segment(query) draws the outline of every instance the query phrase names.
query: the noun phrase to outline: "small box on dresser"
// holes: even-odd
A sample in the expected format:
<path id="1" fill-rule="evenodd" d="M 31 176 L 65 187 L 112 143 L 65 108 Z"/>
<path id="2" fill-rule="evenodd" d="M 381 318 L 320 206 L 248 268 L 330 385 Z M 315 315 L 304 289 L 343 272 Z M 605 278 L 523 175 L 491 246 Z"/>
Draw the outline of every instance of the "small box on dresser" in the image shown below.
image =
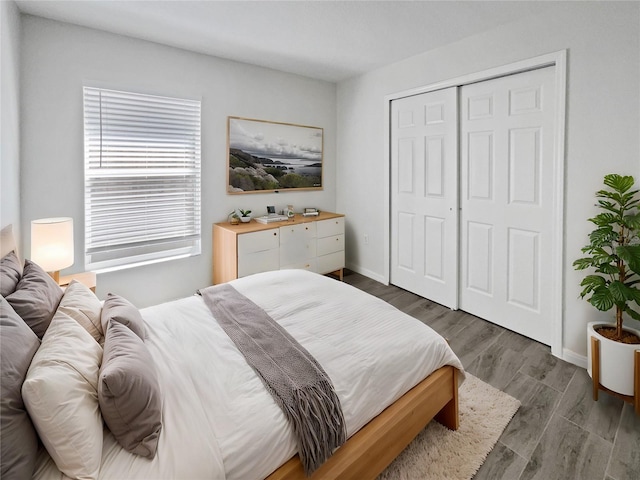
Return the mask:
<path id="1" fill-rule="evenodd" d="M 286 268 L 301 268 L 320 273 L 335 273 L 342 279 L 345 258 L 344 251 L 344 215 L 322 211 L 318 216 L 308 217 L 296 215 L 293 220 L 266 224 L 255 222 L 234 225 L 224 222 L 213 224 L 213 283 L 218 284 L 255 273 Z"/>

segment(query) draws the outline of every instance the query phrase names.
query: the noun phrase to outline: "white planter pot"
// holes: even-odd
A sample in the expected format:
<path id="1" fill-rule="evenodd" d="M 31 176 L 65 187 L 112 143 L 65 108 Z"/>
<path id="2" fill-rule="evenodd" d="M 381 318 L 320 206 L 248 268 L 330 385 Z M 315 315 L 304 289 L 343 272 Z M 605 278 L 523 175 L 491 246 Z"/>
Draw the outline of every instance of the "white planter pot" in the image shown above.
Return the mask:
<path id="1" fill-rule="evenodd" d="M 241 222 L 245 223 L 250 222 L 251 218 L 252 217 L 247 216 L 244 216 L 240 217 Z"/>
<path id="2" fill-rule="evenodd" d="M 640 345 L 625 344 L 611 340 L 601 335 L 595 331 L 595 327 L 605 325 L 611 325 L 615 326 L 615 324 L 604 324 L 601 322 L 590 322 L 587 327 L 588 355 L 588 373 L 592 378 L 592 359 L 591 338 L 594 337 L 600 341 L 599 347 L 600 353 L 600 363 L 599 376 L 601 385 L 613 391 L 623 395 L 634 396 L 634 352 L 640 349 Z M 632 332 L 640 337 L 640 331 L 625 327 L 624 330 Z"/>

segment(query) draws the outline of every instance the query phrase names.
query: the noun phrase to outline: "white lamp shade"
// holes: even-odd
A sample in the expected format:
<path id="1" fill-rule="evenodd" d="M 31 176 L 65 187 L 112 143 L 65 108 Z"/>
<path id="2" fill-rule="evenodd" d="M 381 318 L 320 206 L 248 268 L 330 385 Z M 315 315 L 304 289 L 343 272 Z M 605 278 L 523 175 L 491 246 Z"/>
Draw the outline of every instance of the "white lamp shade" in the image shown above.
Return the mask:
<path id="1" fill-rule="evenodd" d="M 31 223 L 31 260 L 47 272 L 53 272 L 72 266 L 74 262 L 73 219 L 66 217 L 33 220 Z"/>

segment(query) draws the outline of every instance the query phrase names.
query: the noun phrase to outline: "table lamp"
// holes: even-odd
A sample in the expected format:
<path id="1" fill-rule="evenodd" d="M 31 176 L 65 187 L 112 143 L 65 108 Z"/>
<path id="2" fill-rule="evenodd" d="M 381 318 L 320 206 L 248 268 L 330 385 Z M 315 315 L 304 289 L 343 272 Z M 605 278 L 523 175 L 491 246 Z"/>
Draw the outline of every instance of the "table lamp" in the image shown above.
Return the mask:
<path id="1" fill-rule="evenodd" d="M 59 283 L 59 271 L 73 265 L 74 259 L 73 219 L 68 217 L 59 217 L 57 218 L 49 218 L 34 220 L 31 223 L 31 260 L 49 273 L 56 282 Z"/>

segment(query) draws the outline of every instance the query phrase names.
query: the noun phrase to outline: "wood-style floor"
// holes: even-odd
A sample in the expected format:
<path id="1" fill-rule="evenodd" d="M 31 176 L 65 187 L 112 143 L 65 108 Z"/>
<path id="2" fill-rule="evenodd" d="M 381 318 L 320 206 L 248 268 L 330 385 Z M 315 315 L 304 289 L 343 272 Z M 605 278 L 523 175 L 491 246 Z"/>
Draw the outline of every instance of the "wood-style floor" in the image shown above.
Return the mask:
<path id="1" fill-rule="evenodd" d="M 640 418 L 634 414 L 632 406 L 601 391 L 598 403 L 592 400 L 591 380 L 585 370 L 553 357 L 548 347 L 461 311 L 454 311 L 394 286 L 386 286 L 359 274 L 346 271 L 344 281 L 386 301 L 408 314 L 422 321 L 446 338 L 468 372 L 521 401 L 522 405 L 503 433 L 495 447 L 474 479 L 479 480 L 568 480 L 640 480 Z"/>

